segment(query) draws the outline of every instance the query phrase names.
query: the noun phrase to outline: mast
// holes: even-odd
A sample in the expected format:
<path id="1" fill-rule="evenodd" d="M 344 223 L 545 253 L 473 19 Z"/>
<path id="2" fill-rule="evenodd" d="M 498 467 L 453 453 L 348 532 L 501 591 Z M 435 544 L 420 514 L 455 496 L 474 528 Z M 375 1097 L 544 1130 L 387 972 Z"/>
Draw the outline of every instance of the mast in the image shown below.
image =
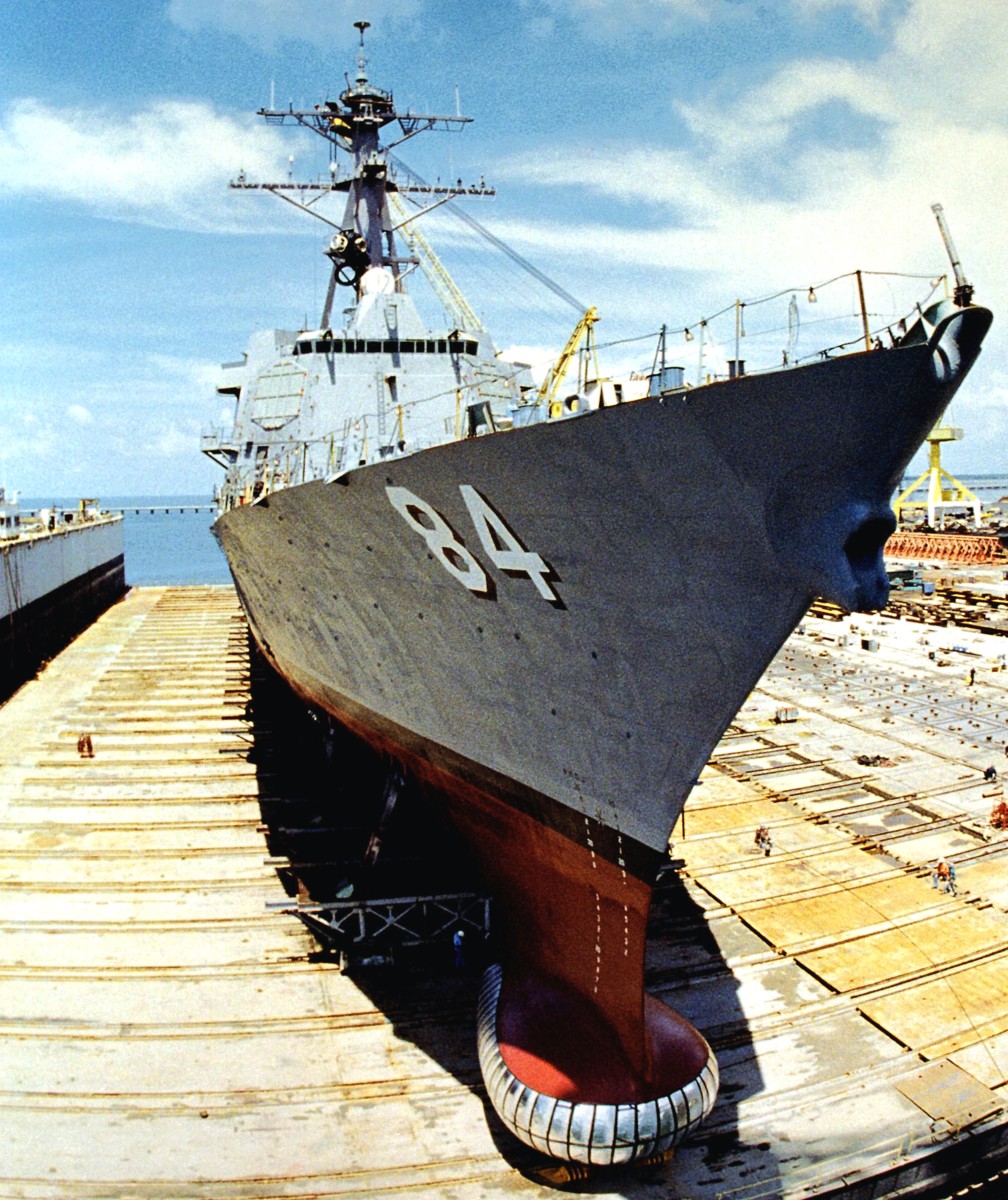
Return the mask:
<path id="1" fill-rule="evenodd" d="M 352 286 L 359 298 L 361 278 L 370 267 L 389 268 L 399 291 L 401 265 L 415 260 L 399 258 L 387 196 L 388 191 L 431 194 L 439 197 L 416 216 L 459 195 L 495 195 L 495 190 L 484 185 L 463 186 L 461 179 L 453 186 L 433 186 L 408 178 L 399 183 L 389 166 L 389 150 L 419 133 L 435 129 L 451 130 L 472 122 L 469 116 L 397 112 L 392 93 L 377 87 L 369 81 L 363 35 L 371 24 L 364 20 L 353 23 L 359 34 L 355 76 L 337 100 L 327 100 L 307 110 L 260 109 L 258 114 L 271 124 L 295 123 L 312 130 L 330 143 L 330 181 L 311 183 L 251 183 L 242 175 L 230 185 L 234 188 L 268 190 L 334 229 L 325 253 L 333 263 L 320 327 L 328 328 L 337 285 Z M 309 193 L 347 192 L 341 227 L 312 209 Z M 337 170 L 337 157 L 340 152 L 352 160 L 352 174 L 341 179 Z M 398 121 L 400 135 L 384 145 L 380 140 L 381 130 Z"/>
<path id="2" fill-rule="evenodd" d="M 359 21 L 354 24 L 360 35 L 355 82 L 340 97 L 346 111 L 333 119 L 349 127 L 349 143 L 354 162 L 354 174 L 350 182 L 343 222 L 344 229 L 353 229 L 363 238 L 366 265 L 389 265 L 397 276 L 398 267 L 386 200 L 387 160 L 379 143 L 379 130 L 395 118 L 392 95 L 370 84 L 367 75 L 367 60 L 364 50 L 364 33 L 370 22 Z M 355 267 L 360 260 L 360 249 L 355 247 Z"/>

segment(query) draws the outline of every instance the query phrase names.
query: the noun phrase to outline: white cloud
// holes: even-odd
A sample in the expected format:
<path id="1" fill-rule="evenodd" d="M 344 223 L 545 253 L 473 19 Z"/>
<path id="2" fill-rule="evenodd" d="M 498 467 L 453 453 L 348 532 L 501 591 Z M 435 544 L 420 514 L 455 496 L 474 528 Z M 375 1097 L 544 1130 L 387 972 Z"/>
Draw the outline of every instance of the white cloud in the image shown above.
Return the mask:
<path id="1" fill-rule="evenodd" d="M 639 26 L 653 33 L 657 25 L 676 26 L 684 21 L 712 23 L 724 14 L 728 0 L 542 0 L 545 8 L 560 15 L 571 15 L 581 20 L 587 33 L 595 37 L 610 37 L 634 26 Z"/>
<path id="2" fill-rule="evenodd" d="M 851 63 L 823 59 L 786 64 L 746 92 L 677 106 L 692 139 L 688 147 L 636 146 L 589 153 L 582 147 L 547 147 L 538 157 L 505 163 L 503 173 L 547 188 L 572 186 L 571 163 L 588 202 L 579 202 L 580 212 L 591 212 L 591 196 L 649 208 L 649 215 L 669 214 L 646 231 L 631 216 L 620 222 L 551 227 L 542 221 L 516 232 L 525 245 L 567 254 L 601 251 L 616 262 L 689 268 L 731 281 L 728 286 L 755 289 L 774 279 L 862 267 L 923 271 L 948 266 L 929 210 L 933 201 L 943 202 L 964 261 L 985 294 L 1008 297 L 1008 232 L 999 217 L 1008 185 L 1008 123 L 998 114 L 1008 114 L 1008 7 L 977 4 L 956 12 L 951 32 L 946 19 L 952 12 L 938 0 L 915 0 L 889 48 L 875 62 Z M 830 103 L 868 123 L 871 134 L 862 144 L 847 145 L 811 138 L 805 125 Z M 974 47 L 968 88 L 964 88 L 960 56 L 948 46 Z"/>
<path id="3" fill-rule="evenodd" d="M 174 388 L 180 388 L 185 392 L 200 395 L 211 395 L 219 379 L 220 371 L 219 364 L 201 359 L 183 358 L 162 354 L 151 354 L 146 356 L 150 376 L 160 378 L 167 382 Z"/>
<path id="4" fill-rule="evenodd" d="M 51 427 L 44 426 L 30 431 L 11 430 L 5 438 L 4 452 L 7 463 L 15 465 L 21 462 L 34 465 L 40 460 L 52 459 L 57 447 L 57 439 Z M 29 485 L 27 479 L 24 485 L 19 485 L 18 490 L 23 492 L 27 490 Z"/>
<path id="5" fill-rule="evenodd" d="M 848 10 L 855 13 L 868 25 L 877 25 L 886 11 L 891 11 L 895 6 L 894 0 L 789 0 L 798 16 L 807 17 L 833 13 L 839 10 Z"/>
<path id="6" fill-rule="evenodd" d="M 669 101 L 689 139 L 687 145 L 608 145 L 601 151 L 563 144 L 505 163 L 499 175 L 544 189 L 544 200 L 535 220 L 493 223 L 493 230 L 540 262 L 560 262 L 565 283 L 597 305 L 608 320 L 694 319 L 731 301 L 797 285 L 801 321 L 798 355 L 833 343 L 823 298 L 814 309 L 803 299 L 807 284 L 856 269 L 925 274 L 951 271 L 930 208 L 935 201 L 943 203 L 967 275 L 976 286 L 976 300 L 1001 313 L 1008 311 L 1008 231 L 1000 217 L 1008 184 L 1008 7 L 987 2 L 950 9 L 939 0 L 913 0 L 890 26 L 874 60 L 808 59 L 771 68 L 745 92 L 715 93 L 683 104 Z M 960 470 L 1004 470 L 1008 463 L 1008 369 L 996 325 L 980 363 L 952 407 L 968 435 L 950 456 Z M 870 310 L 884 314 L 905 312 L 927 281 L 870 279 Z M 786 294 L 773 321 L 760 321 L 777 362 L 790 337 Z M 857 304 L 848 281 L 832 288 L 853 314 Z M 715 333 L 723 352 L 734 336 L 730 327 Z M 672 354 L 696 354 L 679 334 Z M 745 321 L 752 335 L 761 311 L 752 310 Z M 964 87 L 962 53 L 969 52 L 969 83 Z M 742 355 L 754 355 L 757 338 L 749 336 Z M 579 221 L 564 221 L 563 212 L 577 210 Z"/>
<path id="7" fill-rule="evenodd" d="M 295 40 L 311 42 L 328 48 L 357 43 L 358 35 L 352 24 L 363 19 L 387 28 L 411 20 L 423 9 L 423 0 L 325 0 L 325 13 L 321 13 L 317 0 L 168 0 L 167 17 L 181 29 L 192 32 L 207 28 L 218 29 L 262 45 L 271 46 L 280 41 Z"/>
<path id="8" fill-rule="evenodd" d="M 501 350 L 498 357 L 503 361 L 515 365 L 517 370 L 518 364 L 527 365 L 536 384 L 540 384 L 552 364 L 557 360 L 557 346 L 549 345 L 511 344 Z"/>
<path id="9" fill-rule="evenodd" d="M 215 112 L 207 103 L 158 100 L 128 117 L 98 110 L 54 108 L 31 98 L 14 102 L 0 120 L 0 191 L 78 202 L 105 215 L 164 227 L 233 232 L 264 227 L 257 208 L 247 206 L 245 196 L 227 191 L 227 183 L 243 169 L 252 180 L 284 178 L 287 168 L 285 147 L 275 131 Z"/>
<path id="10" fill-rule="evenodd" d="M 181 459 L 185 461 L 194 457 L 199 447 L 199 428 L 193 422 L 185 422 L 181 425 L 174 422 L 170 422 L 150 432 L 142 447 L 144 453 L 163 459 Z"/>
<path id="11" fill-rule="evenodd" d="M 77 368 L 72 384 L 72 402 L 66 403 L 67 381 L 56 367 L 39 369 L 38 364 L 47 362 L 44 339 L 23 344 L 0 405 L 0 422 L 10 484 L 27 495 L 54 494 L 83 485 L 101 495 L 180 491 L 209 486 L 219 472 L 200 453 L 200 429 L 209 423 L 219 398 L 213 392 L 219 369 L 212 362 L 162 354 L 110 357 L 107 348 L 76 344 L 63 347 Z M 71 487 L 70 474 L 81 477 Z"/>
<path id="12" fill-rule="evenodd" d="M 1008 9 L 1001 0 L 973 0 L 968 4 L 950 5 L 944 0 L 913 0 L 894 32 L 893 49 L 880 61 L 875 80 L 889 80 L 911 106 L 940 109 L 963 125 L 1001 126 L 1008 115 Z"/>
<path id="13" fill-rule="evenodd" d="M 541 7 L 560 16 L 572 16 L 581 21 L 587 35 L 599 38 L 614 38 L 626 32 L 643 32 L 650 37 L 658 32 L 674 32 L 690 25 L 705 25 L 715 28 L 724 23 L 739 19 L 739 9 L 752 10 L 758 7 L 733 0 L 541 0 Z M 878 27 L 886 14 L 896 9 L 899 0 L 763 0 L 757 9 L 767 23 L 814 19 L 847 11 L 869 27 Z M 523 7 L 533 7 L 533 0 L 522 0 Z"/>
<path id="14" fill-rule="evenodd" d="M 879 89 L 865 96 L 865 67 L 831 58 L 794 61 L 781 67 L 768 79 L 753 87 L 747 95 L 718 96 L 712 101 L 676 104 L 676 110 L 687 127 L 705 150 L 725 166 L 739 157 L 746 160 L 782 150 L 797 120 L 836 103 L 846 103 L 854 110 L 889 124 L 898 119 L 899 113 L 892 108 L 892 97 L 884 79 L 878 81 Z"/>

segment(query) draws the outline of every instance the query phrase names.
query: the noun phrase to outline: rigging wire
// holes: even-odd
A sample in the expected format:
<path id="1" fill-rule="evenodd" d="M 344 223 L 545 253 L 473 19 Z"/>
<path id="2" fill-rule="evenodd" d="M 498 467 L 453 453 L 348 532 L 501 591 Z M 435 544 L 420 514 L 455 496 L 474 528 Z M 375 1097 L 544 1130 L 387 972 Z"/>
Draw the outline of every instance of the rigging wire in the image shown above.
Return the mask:
<path id="1" fill-rule="evenodd" d="M 449 201 L 446 206 L 448 210 L 530 275 L 559 298 L 581 314 L 585 312 L 588 306 L 574 297 L 500 238 L 494 234 L 468 212 Z M 430 186 L 401 160 L 395 155 L 389 153 L 389 160 L 406 179 L 418 186 L 425 187 Z"/>
<path id="2" fill-rule="evenodd" d="M 487 253 L 485 238 L 459 219 L 459 211 L 440 208 L 435 212 L 422 208 L 420 202 L 400 191 L 399 196 L 419 214 L 430 214 L 427 224 L 432 240 L 437 241 L 439 255 L 464 294 L 479 295 L 490 298 L 508 297 L 507 316 L 511 322 L 518 318 L 550 327 L 562 324 L 564 338 L 569 331 L 569 318 L 560 316 L 556 298 L 543 288 L 516 287 L 516 265 L 511 256 L 500 253 Z M 485 306 L 479 306 L 479 315 L 484 324 L 503 330 L 505 324 L 498 313 L 492 323 Z M 553 341 L 560 336 L 559 330 L 547 340 Z"/>

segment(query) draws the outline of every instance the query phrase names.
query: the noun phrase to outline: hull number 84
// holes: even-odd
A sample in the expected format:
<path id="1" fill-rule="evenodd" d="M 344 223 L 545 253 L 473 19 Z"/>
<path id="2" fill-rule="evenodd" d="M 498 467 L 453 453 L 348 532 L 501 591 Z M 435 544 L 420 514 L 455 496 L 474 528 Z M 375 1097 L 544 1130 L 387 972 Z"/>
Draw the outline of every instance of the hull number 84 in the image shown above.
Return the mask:
<path id="1" fill-rule="evenodd" d="M 475 595 L 495 599 L 496 593 L 494 582 L 481 562 L 466 545 L 444 517 L 428 503 L 405 487 L 387 486 L 385 490 L 393 507 L 413 530 L 423 538 L 431 555 L 454 578 Z M 459 489 L 484 552 L 490 563 L 508 577 L 528 577 L 542 598 L 558 608 L 564 604 L 553 586 L 559 579 L 551 566 L 537 553 L 526 547 L 504 519 L 476 489 L 468 484 L 460 484 Z"/>

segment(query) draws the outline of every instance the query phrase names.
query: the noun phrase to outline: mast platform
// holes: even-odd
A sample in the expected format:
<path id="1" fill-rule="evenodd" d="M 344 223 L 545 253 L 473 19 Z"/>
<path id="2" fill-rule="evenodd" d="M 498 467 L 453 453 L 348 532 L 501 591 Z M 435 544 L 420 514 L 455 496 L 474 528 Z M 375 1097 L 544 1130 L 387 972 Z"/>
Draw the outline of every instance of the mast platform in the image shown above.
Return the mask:
<path id="1" fill-rule="evenodd" d="M 302 798 L 285 781 L 274 752 L 283 740 L 272 709 L 256 704 L 245 626 L 232 588 L 136 588 L 0 709 L 0 1084 L 5 1134 L 0 1193 L 31 1198 L 414 1196 L 555 1198 L 565 1165 L 541 1158 L 506 1136 L 486 1102 L 472 1035 L 479 978 L 445 958 L 341 973 L 293 915 L 277 911 L 292 885 L 270 856 L 270 824 L 300 818 Z M 659 886 L 649 934 L 649 988 L 708 1031 L 722 1065 L 722 1094 L 707 1123 L 666 1162 L 567 1181 L 568 1195 L 777 1197 L 947 1194 L 1001 1170 L 1007 1150 L 1008 1002 L 1008 837 L 986 821 L 1001 785 L 983 777 L 990 762 L 1004 774 L 1008 675 L 996 659 L 1004 641 L 967 630 L 926 629 L 899 619 L 811 617 L 787 644 L 713 755 L 674 833 L 674 855 Z M 958 896 L 932 889 L 929 864 L 943 855 L 958 866 Z M 774 837 L 769 857 L 753 846 L 753 829 L 766 823 Z M 796 709 L 796 720 L 776 723 L 780 708 Z M 77 747 L 90 734 L 93 758 Z"/>

